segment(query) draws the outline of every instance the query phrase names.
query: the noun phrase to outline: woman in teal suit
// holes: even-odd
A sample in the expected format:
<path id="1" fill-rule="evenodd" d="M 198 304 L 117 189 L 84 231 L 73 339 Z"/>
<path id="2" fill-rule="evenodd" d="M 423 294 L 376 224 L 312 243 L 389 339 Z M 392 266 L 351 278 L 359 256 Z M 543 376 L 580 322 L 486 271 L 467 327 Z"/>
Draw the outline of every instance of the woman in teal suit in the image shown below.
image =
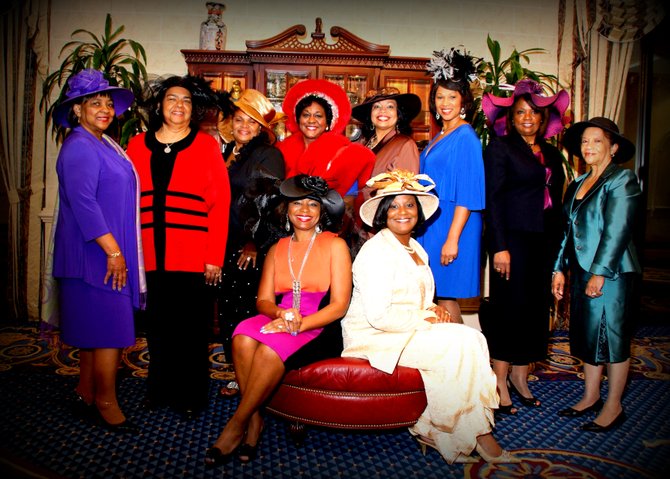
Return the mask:
<path id="1" fill-rule="evenodd" d="M 558 411 L 561 417 L 579 417 L 589 412 L 600 411 L 594 420 L 583 425 L 583 431 L 604 432 L 620 426 L 626 420 L 621 400 L 629 369 L 632 328 L 633 286 L 640 269 L 632 239 L 634 219 L 641 191 L 634 173 L 617 165 L 630 159 L 635 151 L 634 145 L 620 134 L 617 125 L 609 119 L 598 117 L 574 125 L 564 135 L 564 145 L 569 152 L 583 159 L 590 167 L 590 172 L 576 179 L 567 189 L 564 200 L 564 210 L 567 216 L 564 238 L 554 267 L 552 292 L 558 301 L 563 298 L 566 269 L 571 273 L 571 292 L 570 341 L 571 354 L 584 361 L 585 390 L 581 400 L 572 407 Z M 600 397 L 600 380 L 604 365 L 607 365 L 608 395 L 604 405 Z"/>

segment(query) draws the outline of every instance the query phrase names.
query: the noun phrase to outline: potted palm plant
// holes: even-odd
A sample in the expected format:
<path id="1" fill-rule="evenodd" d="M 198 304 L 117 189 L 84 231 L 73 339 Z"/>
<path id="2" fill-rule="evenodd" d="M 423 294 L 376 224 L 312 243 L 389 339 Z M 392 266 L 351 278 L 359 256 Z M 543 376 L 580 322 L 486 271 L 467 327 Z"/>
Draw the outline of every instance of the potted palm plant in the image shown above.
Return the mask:
<path id="1" fill-rule="evenodd" d="M 143 89 L 148 79 L 146 68 L 146 53 L 144 47 L 136 41 L 120 37 L 125 28 L 123 25 L 113 31 L 111 15 L 107 14 L 103 35 L 99 36 L 88 30 L 78 29 L 71 33 L 71 38 L 83 35 L 84 39 L 75 39 L 66 43 L 61 50 L 59 56 L 67 53 L 59 68 L 47 76 L 42 86 L 41 109 L 46 112 L 47 122 L 49 122 L 54 109 L 64 98 L 64 88 L 69 78 L 87 68 L 91 68 L 102 71 L 111 85 L 126 88 L 132 91 L 136 98 L 141 98 Z M 120 116 L 108 133 L 117 140 L 124 148 L 131 137 L 147 124 L 135 101 L 130 109 Z M 52 123 L 52 130 L 58 143 L 62 142 L 66 129 Z M 55 88 L 61 91 L 56 101 L 51 101 Z"/>

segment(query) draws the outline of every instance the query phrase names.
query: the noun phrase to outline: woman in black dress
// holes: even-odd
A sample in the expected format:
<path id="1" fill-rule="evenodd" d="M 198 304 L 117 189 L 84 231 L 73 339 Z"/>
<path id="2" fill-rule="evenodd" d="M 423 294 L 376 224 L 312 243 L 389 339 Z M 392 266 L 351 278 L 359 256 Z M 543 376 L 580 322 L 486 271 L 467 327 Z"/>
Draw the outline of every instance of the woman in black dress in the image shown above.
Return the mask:
<path id="1" fill-rule="evenodd" d="M 232 332 L 240 321 L 256 314 L 256 298 L 263 260 L 268 249 L 278 238 L 278 231 L 272 228 L 273 223 L 262 216 L 271 214 L 273 197 L 279 202 L 278 184 L 285 174 L 283 157 L 279 150 L 273 146 L 275 139 L 272 126 L 283 118 L 283 114 L 275 111 L 274 106 L 261 92 L 247 88 L 234 103 L 232 116 L 220 122 L 218 126 L 219 133 L 224 142 L 223 153 L 229 175 L 231 191 L 231 207 L 229 219 L 229 231 L 221 282 L 219 286 L 218 315 L 220 334 L 226 360 L 230 362 L 232 357 L 231 342 Z M 236 382 L 232 381 L 220 391 L 222 395 L 234 395 L 238 390 Z"/>
<path id="2" fill-rule="evenodd" d="M 486 187 L 486 236 L 490 262 L 490 287 L 489 302 L 480 310 L 480 324 L 488 343 L 500 397 L 499 413 L 513 414 L 517 411 L 510 399 L 511 390 L 526 407 L 539 407 L 542 403 L 533 396 L 528 386 L 529 364 L 546 358 L 549 326 L 551 270 L 560 242 L 561 200 L 565 178 L 562 153 L 545 140 L 561 132 L 563 128 L 561 119 L 569 103 L 569 95 L 563 90 L 552 96 L 544 95 L 542 86 L 531 80 L 521 80 L 516 84 L 512 97 L 503 98 L 487 93 L 482 99 L 482 106 L 495 136 L 484 152 Z"/>

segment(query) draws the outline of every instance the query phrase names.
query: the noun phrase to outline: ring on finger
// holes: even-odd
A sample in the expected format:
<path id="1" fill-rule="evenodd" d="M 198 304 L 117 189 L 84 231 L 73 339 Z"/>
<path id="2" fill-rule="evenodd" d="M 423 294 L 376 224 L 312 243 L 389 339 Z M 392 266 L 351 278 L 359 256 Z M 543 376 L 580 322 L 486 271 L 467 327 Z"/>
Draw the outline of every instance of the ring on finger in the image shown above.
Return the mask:
<path id="1" fill-rule="evenodd" d="M 249 256 L 247 256 L 246 259 L 247 263 L 249 261 L 251 261 L 251 257 Z"/>

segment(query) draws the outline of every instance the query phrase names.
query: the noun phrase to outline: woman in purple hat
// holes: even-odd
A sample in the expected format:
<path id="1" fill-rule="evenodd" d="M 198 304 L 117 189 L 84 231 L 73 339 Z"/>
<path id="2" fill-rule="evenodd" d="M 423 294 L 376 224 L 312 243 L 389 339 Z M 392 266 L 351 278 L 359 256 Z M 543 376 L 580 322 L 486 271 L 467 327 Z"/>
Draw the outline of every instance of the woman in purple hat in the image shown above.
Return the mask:
<path id="1" fill-rule="evenodd" d="M 472 56 L 453 49 L 436 52 L 428 67 L 434 78 L 430 93 L 430 111 L 441 130 L 422 151 L 420 159 L 420 172 L 434 179 L 441 210 L 428 222 L 424 231 L 417 239 L 428 253 L 432 272 L 435 280 L 437 303 L 447 309 L 454 322 L 462 323 L 461 312 L 457 299 L 476 297 L 480 294 L 482 211 L 485 205 L 484 188 L 484 172 L 480 140 L 468 121 L 472 116 L 474 103 L 470 83 L 476 79 L 476 69 Z"/>
<path id="2" fill-rule="evenodd" d="M 80 348 L 80 377 L 75 392 L 76 410 L 82 414 L 96 416 L 100 424 L 115 432 L 137 432 L 137 427 L 128 421 L 119 406 L 116 393 L 116 376 L 122 348 L 135 344 L 133 313 L 143 305 L 146 289 L 139 223 L 139 204 L 138 179 L 133 165 L 120 146 L 104 133 L 116 116 L 122 114 L 133 102 L 134 96 L 129 90 L 111 86 L 100 71 L 87 69 L 69 79 L 65 100 L 54 110 L 53 122 L 71 129 L 64 140 L 56 164 L 59 187 L 54 243 L 53 277 L 58 279 L 61 339 L 66 344 Z"/>
<path id="3" fill-rule="evenodd" d="M 499 413 L 513 414 L 517 413 L 510 396 L 511 390 L 526 407 L 539 407 L 542 403 L 533 396 L 528 386 L 529 363 L 545 359 L 547 350 L 551 296 L 548 292 L 551 279 L 552 263 L 560 243 L 561 200 L 565 178 L 562 154 L 545 140 L 563 131 L 562 117 L 569 104 L 569 95 L 564 91 L 546 97 L 540 84 L 530 80 L 521 80 L 516 85 L 512 96 L 503 98 L 487 93 L 482 97 L 482 106 L 494 135 L 484 154 L 486 178 L 486 238 L 490 261 L 490 286 L 489 301 L 480 308 L 480 324 L 488 342 L 500 396 Z"/>
<path id="4" fill-rule="evenodd" d="M 584 362 L 584 394 L 574 406 L 558 411 L 560 416 L 573 418 L 597 411 L 597 417 L 581 426 L 582 431 L 605 432 L 620 426 L 626 418 L 621 401 L 629 370 L 635 283 L 641 271 L 632 239 L 636 214 L 641 194 L 638 180 L 633 172 L 618 165 L 633 157 L 635 150 L 634 144 L 620 134 L 617 125 L 607 118 L 597 117 L 573 125 L 565 134 L 564 145 L 570 153 L 579 157 L 589 166 L 589 171 L 572 182 L 566 191 L 564 210 L 567 216 L 564 237 L 554 268 L 552 291 L 558 301 L 564 297 L 565 273 L 570 272 L 570 353 Z M 607 400 L 603 403 L 600 394 L 601 379 L 605 365 L 608 382 Z"/>

